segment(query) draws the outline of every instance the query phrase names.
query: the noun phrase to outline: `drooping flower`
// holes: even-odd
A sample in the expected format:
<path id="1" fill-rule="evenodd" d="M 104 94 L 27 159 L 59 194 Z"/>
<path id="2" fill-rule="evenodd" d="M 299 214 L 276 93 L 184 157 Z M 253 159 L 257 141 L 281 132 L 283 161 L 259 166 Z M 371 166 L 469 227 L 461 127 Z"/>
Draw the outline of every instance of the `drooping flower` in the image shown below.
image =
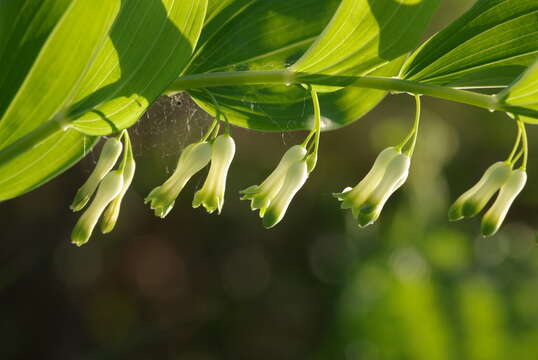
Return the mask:
<path id="1" fill-rule="evenodd" d="M 306 160 L 303 160 L 292 164 L 288 169 L 282 185 L 275 197 L 270 201 L 269 205 L 263 215 L 263 225 L 267 228 L 272 228 L 282 220 L 295 194 L 302 188 L 308 177 L 308 166 Z"/>
<path id="2" fill-rule="evenodd" d="M 122 201 L 131 184 L 134 177 L 136 166 L 132 152 L 132 151 L 129 147 L 127 156 L 125 160 L 125 166 L 123 170 L 123 184 L 122 188 L 120 192 L 108 206 L 105 211 L 102 218 L 100 225 L 102 233 L 105 234 L 110 233 L 114 228 L 118 218 Z"/>
<path id="3" fill-rule="evenodd" d="M 354 218 L 357 219 L 359 226 L 364 227 L 373 223 L 378 219 L 385 204 L 393 193 L 401 187 L 406 180 L 408 176 L 410 164 L 410 157 L 393 147 L 389 147 L 381 152 L 376 159 L 371 169 L 365 177 L 353 188 L 347 188 L 341 193 L 334 194 L 335 197 L 342 202 L 341 208 L 346 209 L 351 208 Z"/>
<path id="4" fill-rule="evenodd" d="M 389 147 L 381 152 L 376 159 L 371 169 L 365 177 L 353 188 L 348 187 L 342 191 L 344 192 L 334 194 L 335 197 L 342 202 L 341 207 L 343 209 L 347 209 L 351 208 L 354 216 L 358 216 L 360 207 L 364 204 L 370 195 L 376 188 L 381 181 L 385 173 L 387 167 L 391 160 L 395 158 L 400 153 L 393 147 Z"/>
<path id="5" fill-rule="evenodd" d="M 73 229 L 71 236 L 71 241 L 78 246 L 85 244 L 89 239 L 98 220 L 105 209 L 121 191 L 123 186 L 123 174 L 119 169 L 108 173 L 103 179 L 99 185 L 96 195 L 91 204 L 81 216 Z"/>
<path id="6" fill-rule="evenodd" d="M 203 187 L 199 190 L 195 194 L 192 206 L 196 208 L 202 205 L 210 214 L 216 210 L 220 215 L 223 205 L 227 174 L 230 166 L 235 154 L 235 144 L 232 138 L 229 134 L 222 134 L 215 139 L 212 146 L 211 159 L 211 164 L 209 172 Z"/>
<path id="7" fill-rule="evenodd" d="M 79 188 L 70 207 L 74 211 L 78 211 L 85 207 L 91 197 L 97 188 L 102 179 L 109 173 L 116 163 L 122 151 L 122 143 L 118 138 L 114 137 L 115 138 L 109 138 L 104 145 L 101 153 L 95 168 L 84 184 Z"/>
<path id="8" fill-rule="evenodd" d="M 242 196 L 241 200 L 251 200 L 251 209 L 255 210 L 259 209 L 259 213 L 260 217 L 264 217 L 266 210 L 274 200 L 279 193 L 286 181 L 288 171 L 292 165 L 305 161 L 305 156 L 307 155 L 307 151 L 305 147 L 300 145 L 296 145 L 288 149 L 273 172 L 259 185 L 255 185 L 241 191 Z"/>
<path id="9" fill-rule="evenodd" d="M 379 217 L 384 206 L 393 193 L 399 189 L 406 181 L 409 173 L 410 163 L 410 157 L 405 154 L 397 154 L 389 163 L 386 168 L 384 175 L 379 183 L 371 193 L 359 210 L 358 217 L 358 222 L 359 226 L 364 227 L 374 223 Z"/>
<path id="10" fill-rule="evenodd" d="M 483 236 L 491 236 L 495 234 L 502 224 L 512 204 L 516 198 L 523 189 L 527 180 L 527 173 L 523 170 L 516 170 L 511 173 L 509 178 L 503 186 L 501 187 L 499 195 L 494 203 L 484 216 L 481 223 L 481 229 Z"/>
<path id="11" fill-rule="evenodd" d="M 154 210 L 156 216 L 163 218 L 171 211 L 178 196 L 181 191 L 190 178 L 208 164 L 211 158 L 211 144 L 204 142 L 189 145 L 183 151 L 178 161 L 177 167 L 171 177 L 163 184 L 153 189 L 145 199 L 145 203 L 150 203 L 151 210 Z"/>
<path id="12" fill-rule="evenodd" d="M 480 180 L 471 188 L 459 197 L 449 209 L 449 221 L 456 221 L 460 219 L 472 217 L 479 213 L 493 196 L 506 182 L 509 178 L 512 172 L 511 166 L 505 162 L 497 162 L 488 168 Z"/>

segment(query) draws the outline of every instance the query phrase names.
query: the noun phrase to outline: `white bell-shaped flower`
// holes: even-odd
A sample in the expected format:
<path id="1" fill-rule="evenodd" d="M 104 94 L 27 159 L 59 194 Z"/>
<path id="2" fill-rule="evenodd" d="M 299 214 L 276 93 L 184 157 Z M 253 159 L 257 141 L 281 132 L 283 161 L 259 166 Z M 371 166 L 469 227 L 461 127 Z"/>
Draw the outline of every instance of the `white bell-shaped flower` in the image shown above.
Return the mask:
<path id="1" fill-rule="evenodd" d="M 305 160 L 307 153 L 306 147 L 299 145 L 295 145 L 286 151 L 279 163 L 273 172 L 263 181 L 261 185 L 255 185 L 241 191 L 242 196 L 241 200 L 251 200 L 251 209 L 254 210 L 259 209 L 260 217 L 263 217 L 267 209 L 279 192 L 285 182 L 287 173 L 289 169 L 292 165 Z"/>
<path id="2" fill-rule="evenodd" d="M 136 165 L 131 149 L 130 148 L 126 159 L 125 166 L 123 170 L 123 184 L 122 188 L 120 192 L 108 206 L 105 211 L 102 218 L 100 225 L 101 230 L 103 234 L 110 233 L 114 228 L 118 218 L 122 201 L 130 186 L 134 177 Z"/>
<path id="3" fill-rule="evenodd" d="M 235 143 L 231 136 L 227 134 L 222 134 L 215 139 L 212 146 L 211 159 L 211 166 L 205 182 L 202 188 L 196 192 L 192 205 L 195 209 L 201 205 L 210 213 L 217 210 L 220 215 L 223 206 L 226 182 L 228 171 L 235 154 Z"/>
<path id="4" fill-rule="evenodd" d="M 511 175 L 512 171 L 511 166 L 505 162 L 497 162 L 488 168 L 480 180 L 474 186 L 459 197 L 449 209 L 449 221 L 455 221 L 464 218 L 468 218 L 474 216 L 480 212 L 497 191 L 501 188 Z"/>
<path id="5" fill-rule="evenodd" d="M 105 209 L 121 191 L 123 186 L 123 172 L 116 170 L 107 174 L 99 185 L 96 195 L 91 204 L 82 215 L 79 219 L 74 228 L 71 235 L 71 242 L 79 246 L 85 244 L 89 239 L 98 220 Z"/>
<path id="6" fill-rule="evenodd" d="M 104 145 L 95 168 L 84 184 L 79 188 L 70 207 L 74 211 L 78 211 L 85 207 L 91 197 L 99 185 L 101 181 L 110 171 L 113 168 L 122 152 L 123 147 L 121 142 L 118 138 L 114 137 L 108 139 Z"/>
<path id="7" fill-rule="evenodd" d="M 348 187 L 341 193 L 334 194 L 335 197 L 342 202 L 341 207 L 343 209 L 347 209 L 351 208 L 355 217 L 357 217 L 361 206 L 363 205 L 370 195 L 375 189 L 382 179 L 388 165 L 396 156 L 400 154 L 394 147 L 389 147 L 381 152 L 376 159 L 371 169 L 365 177 L 353 188 Z"/>
<path id="8" fill-rule="evenodd" d="M 362 227 L 367 226 L 375 222 L 378 218 L 384 206 L 393 193 L 403 185 L 407 179 L 411 161 L 409 156 L 405 154 L 397 154 L 388 164 L 382 178 L 379 183 L 370 194 L 362 206 L 360 207 L 358 215 L 358 224 Z"/>
<path id="9" fill-rule="evenodd" d="M 208 164 L 211 158 L 212 148 L 211 144 L 204 142 L 189 145 L 184 149 L 178 161 L 177 167 L 171 177 L 162 185 L 154 188 L 146 198 L 144 203 L 150 203 L 151 210 L 154 210 L 156 216 L 163 218 L 171 211 L 178 196 L 181 191 L 190 178 Z"/>
<path id="10" fill-rule="evenodd" d="M 527 173 L 523 170 L 516 170 L 511 173 L 509 178 L 501 188 L 498 196 L 496 200 L 489 210 L 487 211 L 482 220 L 481 227 L 482 234 L 485 236 L 491 236 L 495 234 L 501 226 L 513 202 L 523 189 L 527 180 Z"/>
<path id="11" fill-rule="evenodd" d="M 283 183 L 276 195 L 272 199 L 263 215 L 263 225 L 267 228 L 272 228 L 282 220 L 295 194 L 302 188 L 308 177 L 308 168 L 306 160 L 293 163 L 287 170 Z"/>

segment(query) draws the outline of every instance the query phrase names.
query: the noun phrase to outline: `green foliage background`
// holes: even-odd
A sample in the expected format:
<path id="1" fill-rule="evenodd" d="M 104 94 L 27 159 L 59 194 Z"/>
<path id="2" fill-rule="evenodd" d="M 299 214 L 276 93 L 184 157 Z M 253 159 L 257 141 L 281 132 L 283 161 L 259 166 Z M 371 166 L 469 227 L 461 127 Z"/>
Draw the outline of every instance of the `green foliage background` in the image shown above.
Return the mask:
<path id="1" fill-rule="evenodd" d="M 488 165 L 507 155 L 515 135 L 515 125 L 503 115 L 433 99 L 424 99 L 424 121 L 408 184 L 391 200 L 378 225 L 361 231 L 346 212 L 341 212 L 331 193 L 353 184 L 367 171 L 379 150 L 402 139 L 413 119 L 413 100 L 405 95 L 391 96 L 377 109 L 343 131 L 323 134 L 318 168 L 291 207 L 282 225 L 270 231 L 263 230 L 256 216 L 238 198 L 237 191 L 264 178 L 288 146 L 302 140 L 303 133 L 263 133 L 234 129 L 239 154 L 231 169 L 225 208 L 220 218 L 190 209 L 193 190 L 201 186 L 204 177 L 198 177 L 182 194 L 166 222 L 156 218 L 143 205 L 143 197 L 172 170 L 181 148 L 199 137 L 210 120 L 185 94 L 170 98 L 162 98 L 134 128 L 133 135 L 139 171 L 120 217 L 117 231 L 105 237 L 97 235 L 82 251 L 68 244 L 68 234 L 77 217 L 66 210 L 77 187 L 94 167 L 97 152 L 91 154 L 71 171 L 35 191 L 1 205 L 0 288 L 0 359 L 155 359 L 380 359 L 435 359 L 503 360 L 510 358 L 535 360 L 538 355 L 538 251 L 536 243 L 536 216 L 538 189 L 531 180 L 511 211 L 505 228 L 493 239 L 478 238 L 478 220 L 448 225 L 446 218 L 447 205 L 479 177 Z M 443 2 L 428 32 L 432 33 L 448 24 L 469 5 L 467 0 Z M 530 126 L 531 162 L 538 150 L 534 141 L 538 132 Z M 538 168 L 529 166 L 529 179 L 538 178 Z"/>

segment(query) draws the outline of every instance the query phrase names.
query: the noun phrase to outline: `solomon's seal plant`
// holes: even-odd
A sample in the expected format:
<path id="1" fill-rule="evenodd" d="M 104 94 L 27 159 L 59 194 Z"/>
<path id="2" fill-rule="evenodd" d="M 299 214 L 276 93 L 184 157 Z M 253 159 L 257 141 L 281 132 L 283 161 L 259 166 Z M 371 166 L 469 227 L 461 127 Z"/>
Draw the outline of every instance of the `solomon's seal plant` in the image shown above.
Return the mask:
<path id="1" fill-rule="evenodd" d="M 280 209 L 280 220 L 297 190 L 303 185 L 306 180 L 307 175 L 305 170 L 304 176 L 295 176 L 291 168 L 298 164 L 297 170 L 305 168 L 307 149 L 301 145 L 296 145 L 287 150 L 274 171 L 259 185 L 254 185 L 241 191 L 242 196 L 241 200 L 251 200 L 251 210 L 259 210 L 260 217 L 264 218 L 264 225 L 266 225 L 265 214 L 271 204 L 273 216 L 277 197 L 282 200 L 287 198 L 288 200 L 285 208 Z M 291 187 L 298 188 L 292 194 Z M 271 221 L 271 225 L 275 225 L 276 221 Z"/>
<path id="2" fill-rule="evenodd" d="M 494 195 L 498 192 L 498 196 L 493 204 L 483 217 L 481 227 L 483 236 L 490 236 L 495 234 L 502 224 L 507 214 L 510 207 L 516 198 L 523 189 L 527 180 L 526 168 L 528 155 L 527 136 L 525 126 L 520 120 L 517 120 L 518 128 L 518 134 L 516 142 L 512 151 L 507 160 L 503 162 L 498 162 L 490 166 L 476 185 L 471 188 L 459 197 L 449 210 L 449 221 L 456 221 L 465 218 L 473 217 L 481 212 Z M 514 167 L 518 161 L 523 156 L 522 164 L 516 170 Z M 516 153 L 521 143 L 523 147 L 516 156 Z"/>
<path id="3" fill-rule="evenodd" d="M 87 180 L 78 190 L 70 207 L 74 211 L 78 211 L 85 207 L 90 198 L 97 188 L 100 182 L 109 172 L 113 168 L 122 152 L 122 146 L 121 141 L 117 138 L 109 138 L 104 145 L 98 161 L 95 168 Z"/>
<path id="4" fill-rule="evenodd" d="M 209 172 L 203 185 L 195 192 L 192 207 L 202 206 L 210 213 L 223 211 L 227 178 L 237 147 L 231 135 L 232 125 L 260 131 L 309 131 L 302 143 L 290 147 L 266 179 L 241 191 L 241 195 L 259 214 L 265 227 L 270 228 L 281 222 L 293 199 L 316 167 L 322 131 L 338 129 L 361 118 L 388 95 L 413 95 L 417 104 L 414 126 L 400 144 L 383 149 L 363 180 L 335 195 L 344 209 L 349 209 L 360 228 L 376 222 L 393 194 L 403 185 L 412 169 L 411 162 L 418 136 L 421 98 L 429 96 L 481 108 L 486 119 L 488 112 L 505 112 L 518 127 L 518 135 L 508 159 L 491 165 L 478 182 L 456 200 L 449 210 L 449 221 L 473 217 L 494 201 L 482 218 L 482 235 L 495 235 L 527 181 L 528 147 L 527 127 L 538 123 L 538 2 L 534 0 L 479 0 L 460 18 L 422 44 L 418 43 L 440 0 L 270 0 L 146 0 L 49 0 L 45 1 L 0 1 L 0 201 L 15 198 L 41 185 L 65 171 L 89 153 L 102 136 L 107 138 L 93 172 L 76 193 L 70 209 L 83 212 L 72 231 L 72 241 L 79 246 L 87 242 L 100 219 L 102 233 L 111 233 L 121 215 L 120 207 L 135 176 L 135 162 L 128 130 L 159 96 L 185 92 L 215 119 L 202 138 L 178 152 L 179 159 L 171 177 L 150 191 L 144 200 L 155 214 L 164 219 L 191 178 L 209 165 Z"/>
<path id="5" fill-rule="evenodd" d="M 192 144 L 185 148 L 181 154 L 176 168 L 171 177 L 163 184 L 153 189 L 146 198 L 145 202 L 150 204 L 151 209 L 154 210 L 156 216 L 163 218 L 171 211 L 180 192 L 191 177 L 202 169 L 210 162 L 211 156 L 211 144 L 204 141 L 203 142 Z"/>
<path id="6" fill-rule="evenodd" d="M 417 139 L 421 112 L 420 96 L 416 96 L 416 113 L 414 125 L 407 137 L 403 140 L 401 144 L 395 147 L 390 147 L 382 151 L 376 159 L 372 168 L 366 176 L 353 188 L 348 187 L 341 193 L 334 194 L 335 197 L 342 202 L 342 209 L 352 209 L 352 213 L 361 228 L 372 224 L 378 219 L 385 204 L 393 193 L 401 187 L 405 182 L 408 176 L 411 162 L 411 157 L 415 148 Z"/>
<path id="7" fill-rule="evenodd" d="M 124 130 L 118 138 L 109 138 L 104 146 L 96 167 L 84 185 L 78 190 L 71 208 L 75 212 L 83 209 L 97 188 L 96 194 L 91 204 L 80 217 L 71 234 L 71 242 L 79 246 L 85 244 L 89 239 L 97 223 L 102 215 L 101 230 L 104 234 L 113 230 L 118 218 L 122 199 L 130 186 L 135 172 L 135 164 L 129 134 Z M 111 171 L 121 154 L 123 148 L 123 159 L 116 170 Z M 121 142 L 122 137 L 124 146 Z"/>

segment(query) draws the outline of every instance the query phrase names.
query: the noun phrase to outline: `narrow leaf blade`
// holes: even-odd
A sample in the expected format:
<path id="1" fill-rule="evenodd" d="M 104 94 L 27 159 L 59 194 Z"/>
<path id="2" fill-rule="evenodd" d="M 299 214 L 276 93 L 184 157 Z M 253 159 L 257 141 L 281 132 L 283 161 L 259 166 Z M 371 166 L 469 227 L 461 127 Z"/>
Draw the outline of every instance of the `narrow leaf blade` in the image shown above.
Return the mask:
<path id="1" fill-rule="evenodd" d="M 78 161 L 93 145 L 97 139 L 83 135 L 74 130 L 65 131 L 58 125 L 56 131 L 32 143 L 24 142 L 41 127 L 68 107 L 73 99 L 75 92 L 107 35 L 120 8 L 120 0 L 36 0 L 1 2 L 0 8 L 6 20 L 1 27 L 4 32 L 0 38 L 0 84 L 2 88 L 0 95 L 0 113 L 2 117 L 0 124 L 0 200 L 5 200 L 22 194 L 40 185 L 64 171 Z"/>
<path id="2" fill-rule="evenodd" d="M 197 42 L 202 28 L 207 6 L 207 0 L 145 0 L 131 1 L 125 3 L 108 39 L 85 79 L 81 88 L 76 97 L 77 102 L 72 111 L 74 119 L 72 125 L 78 130 L 91 135 L 107 135 L 128 127 L 135 123 L 151 103 L 162 94 L 168 85 L 179 76 L 187 64 Z"/>
<path id="3" fill-rule="evenodd" d="M 513 109 L 514 113 L 523 114 L 529 116 L 523 120 L 529 123 L 538 123 L 538 59 L 533 65 L 529 67 L 527 71 L 508 88 L 499 94 L 499 99 L 507 106 Z"/>
<path id="4" fill-rule="evenodd" d="M 516 79 L 538 56 L 538 2 L 534 0 L 479 0 L 472 8 L 456 21 L 426 42 L 407 62 L 402 73 L 403 78 L 427 83 L 460 87 L 483 87 L 506 86 Z"/>
<path id="5" fill-rule="evenodd" d="M 329 22 L 339 5 L 340 1 L 296 0 L 292 1 L 286 0 L 230 0 L 222 1 L 212 0 L 209 4 L 208 17 L 197 49 L 187 71 L 190 74 L 219 71 L 284 69 L 297 61 L 313 43 Z M 311 104 L 305 90 L 294 86 L 261 87 L 257 86 L 235 86 L 210 88 L 222 109 L 233 124 L 258 130 L 277 131 L 286 131 L 308 129 L 312 126 L 311 111 Z M 323 94 L 320 98 L 324 120 L 324 129 L 335 129 L 359 118 L 373 108 L 387 94 L 382 91 L 355 88 L 335 92 L 332 96 Z M 200 106 L 210 113 L 215 114 L 214 106 L 204 91 L 190 90 L 189 92 Z M 399 59 L 380 69 L 378 75 L 393 76 L 397 74 L 403 61 Z"/>
<path id="6" fill-rule="evenodd" d="M 98 138 L 84 135 L 77 131 L 72 129 L 67 131 L 59 131 L 38 144 L 29 151 L 22 153 L 18 156 L 7 160 L 0 159 L 0 201 L 7 200 L 21 195 L 36 188 L 57 176 L 78 162 L 92 149 Z"/>
<path id="7" fill-rule="evenodd" d="M 249 87 L 226 87 L 209 89 L 232 124 L 239 126 L 260 131 L 289 131 L 310 129 L 314 126 L 312 104 L 307 90 L 296 86 L 281 86 L 269 87 L 253 86 Z M 322 130 L 333 130 L 349 124 L 362 117 L 377 105 L 386 95 L 385 91 L 347 87 L 336 91 L 319 94 L 322 119 Z M 212 102 L 205 92 L 198 90 L 189 91 L 196 103 L 209 113 L 215 116 L 215 110 Z M 403 62 L 403 57 L 388 64 L 371 74 L 377 76 L 392 76 L 397 74 Z"/>
<path id="8" fill-rule="evenodd" d="M 57 22 L 48 35 L 46 40 L 38 53 L 23 54 L 23 62 L 28 64 L 33 60 L 31 67 L 6 110 L 0 122 L 0 150 L 52 118 L 69 105 L 82 78 L 87 71 L 110 29 L 120 8 L 120 0 L 72 0 L 61 15 L 55 18 Z M 24 35 L 30 38 L 38 38 L 42 35 L 40 31 L 34 32 L 30 31 Z M 24 7 L 18 7 L 18 14 L 24 15 Z M 9 88 L 17 85 L 6 81 L 5 85 Z M 33 55 L 38 55 L 35 59 L 28 58 Z M 45 19 L 47 23 L 55 19 Z M 9 78 L 4 74 L 3 79 Z"/>
<path id="9" fill-rule="evenodd" d="M 327 27 L 307 52 L 292 66 L 292 70 L 303 72 L 342 75 L 362 75 L 382 66 L 414 49 L 423 33 L 433 13 L 440 1 L 433 0 L 400 1 L 388 0 L 343 0 L 338 10 Z"/>

